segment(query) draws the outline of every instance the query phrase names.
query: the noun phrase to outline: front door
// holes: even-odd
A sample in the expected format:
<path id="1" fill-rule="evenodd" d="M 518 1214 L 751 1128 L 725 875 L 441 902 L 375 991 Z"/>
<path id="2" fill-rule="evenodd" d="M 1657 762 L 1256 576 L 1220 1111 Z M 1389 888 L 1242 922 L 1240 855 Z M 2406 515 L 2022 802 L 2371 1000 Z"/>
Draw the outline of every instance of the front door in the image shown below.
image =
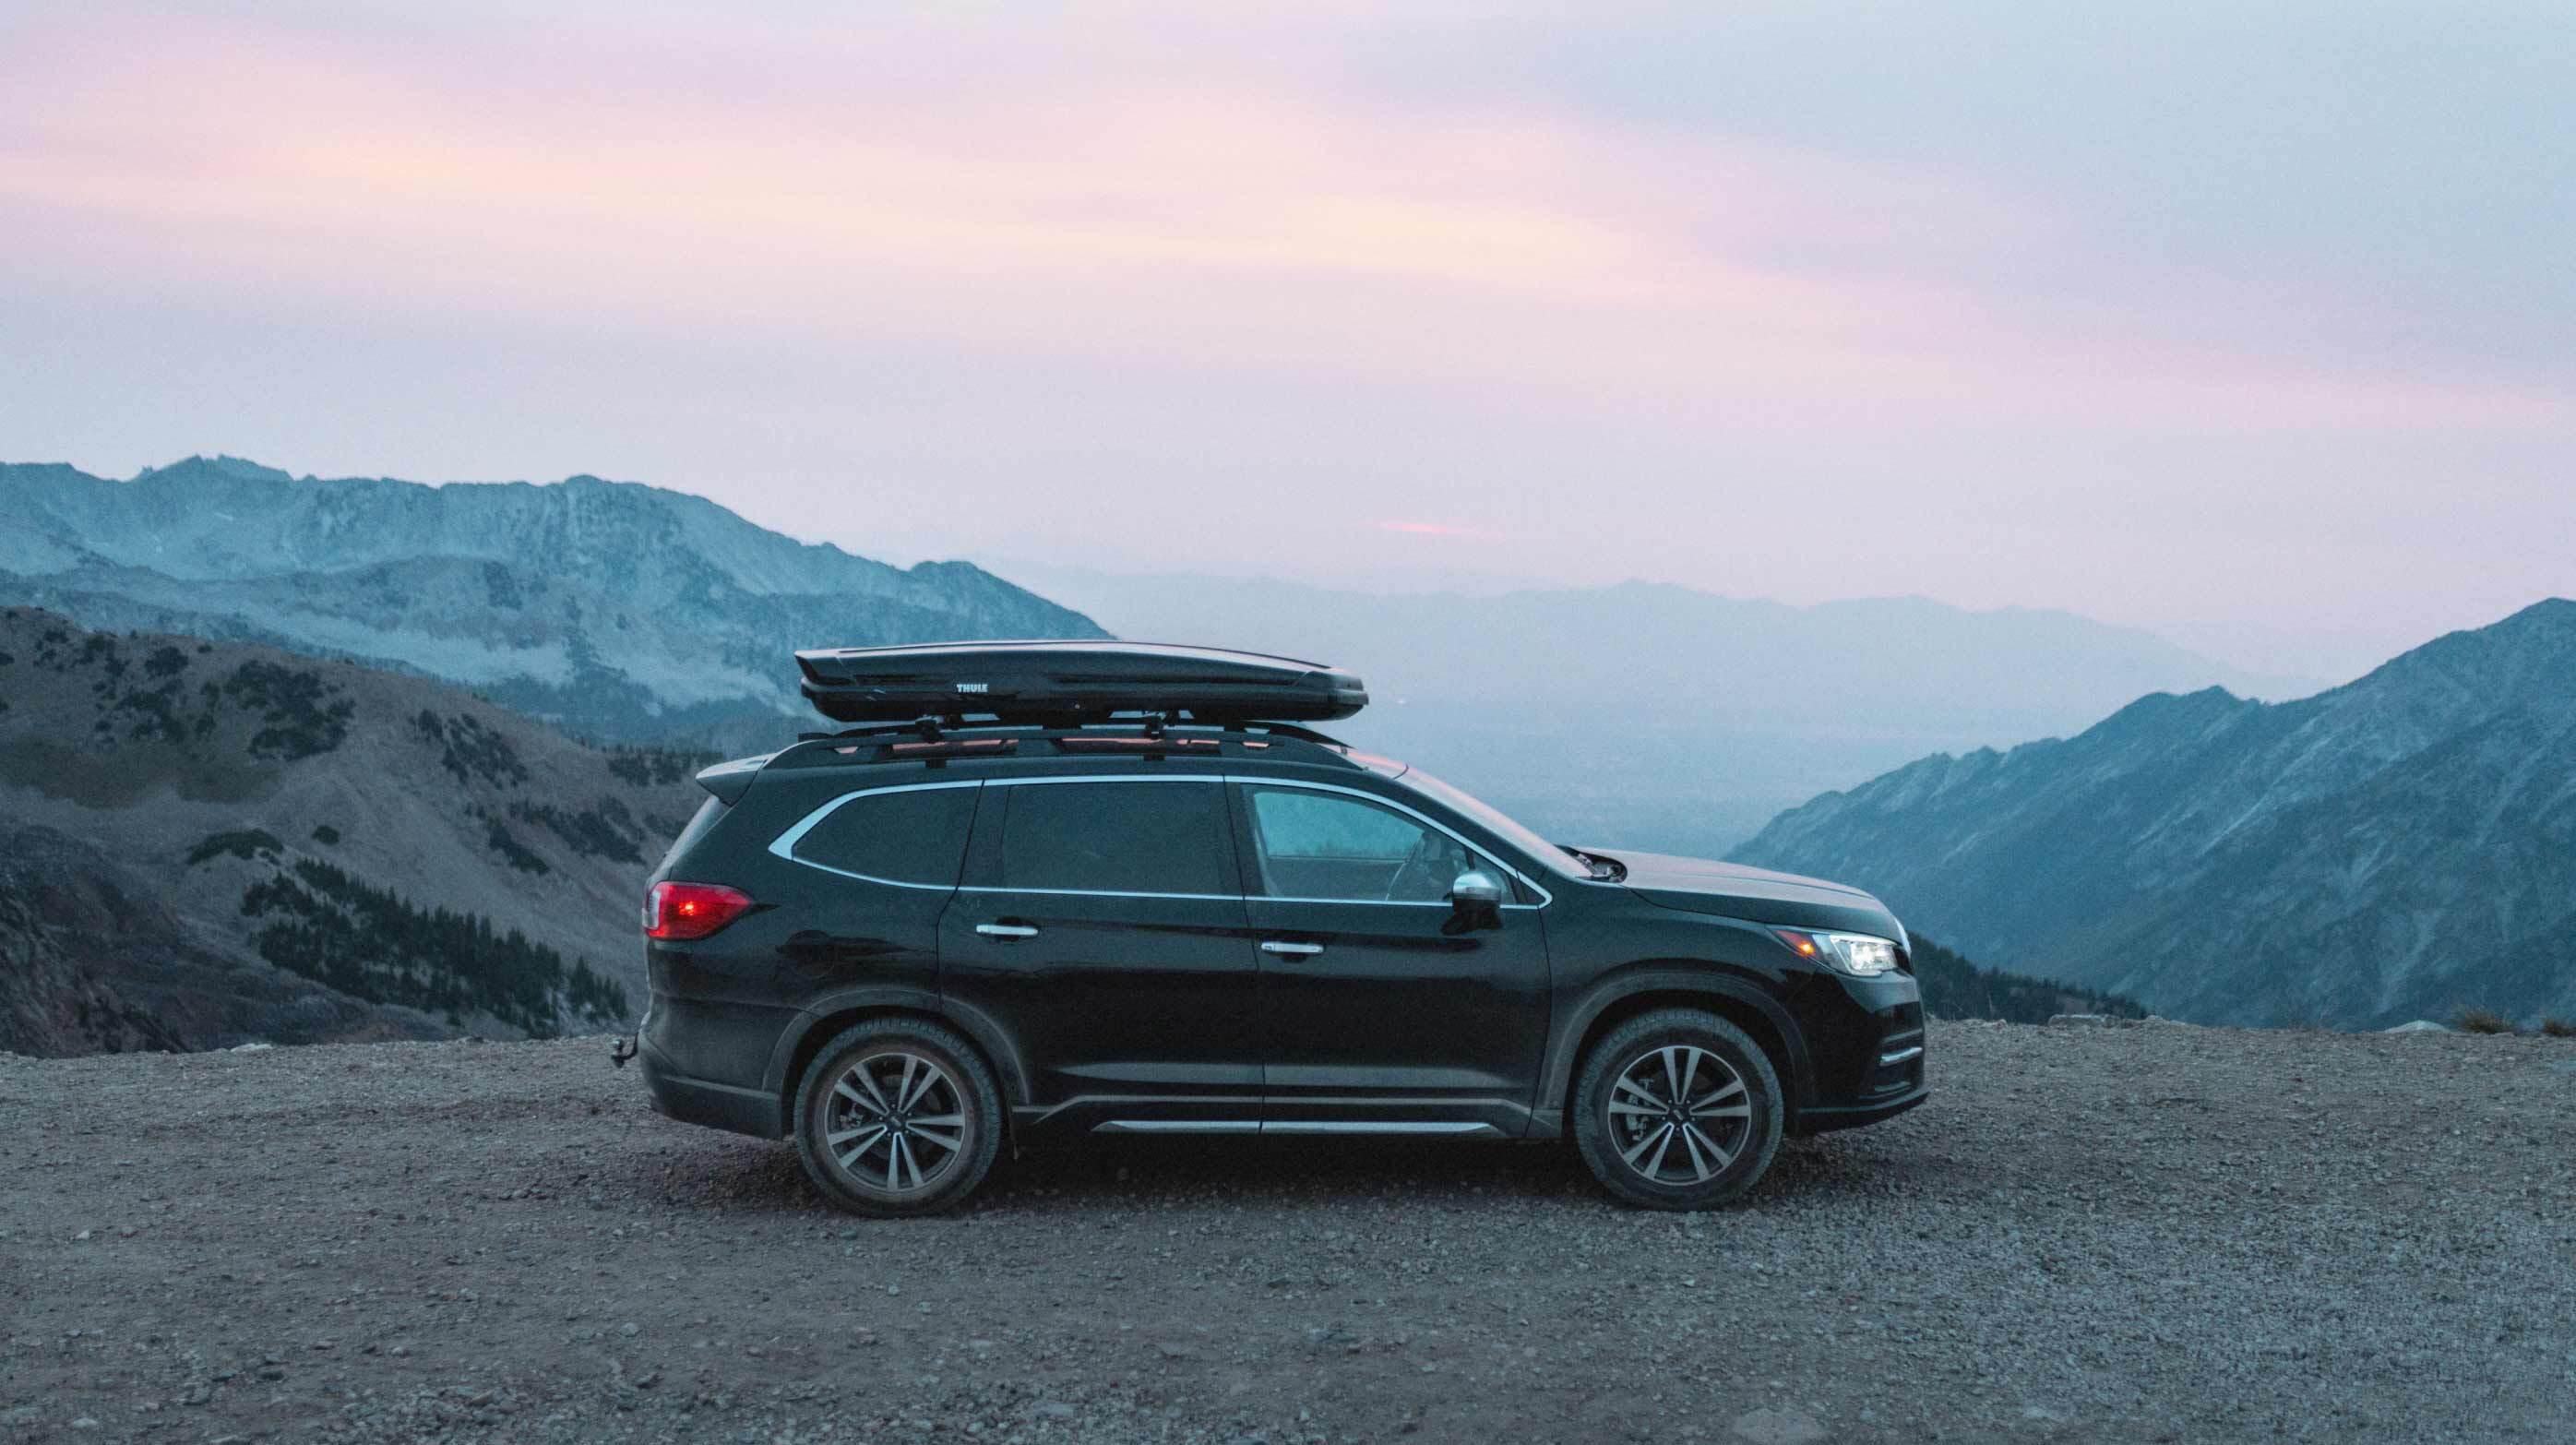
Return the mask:
<path id="1" fill-rule="evenodd" d="M 1539 910 L 1511 900 L 1494 920 L 1461 916 L 1448 899 L 1459 874 L 1482 870 L 1504 884 L 1508 900 L 1525 898 L 1509 870 L 1426 815 L 1388 800 L 1337 787 L 1259 781 L 1237 788 L 1249 922 L 1260 951 L 1260 1015 L 1266 1065 L 1264 1132 L 1522 1133 L 1529 1119 L 1547 1026 L 1548 966 Z"/>
<path id="2" fill-rule="evenodd" d="M 941 989 L 955 1006 L 978 1010 L 1011 1036 L 1027 1071 L 1030 1099 L 1015 1112 L 1022 1129 L 1252 1128 L 1257 1123 L 1262 1061 L 1253 1025 L 1258 956 L 1249 937 L 1221 779 L 1187 775 L 987 781 L 963 884 L 941 922 Z"/>

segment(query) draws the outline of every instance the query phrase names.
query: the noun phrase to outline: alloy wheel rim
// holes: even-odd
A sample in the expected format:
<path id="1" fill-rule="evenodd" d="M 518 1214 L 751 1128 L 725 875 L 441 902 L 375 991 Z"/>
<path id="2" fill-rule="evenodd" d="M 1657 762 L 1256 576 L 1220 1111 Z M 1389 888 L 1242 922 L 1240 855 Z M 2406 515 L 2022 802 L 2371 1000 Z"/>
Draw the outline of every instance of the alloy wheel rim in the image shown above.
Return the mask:
<path id="1" fill-rule="evenodd" d="M 956 1167 L 974 1133 L 961 1089 L 943 1066 L 926 1056 L 903 1050 L 888 1050 L 860 1057 L 845 1068 L 827 1096 L 822 1142 L 842 1174 L 872 1192 L 887 1195 L 914 1195 L 934 1187 Z"/>
<path id="2" fill-rule="evenodd" d="M 1724 1171 L 1742 1152 L 1752 1133 L 1752 1101 L 1743 1078 L 1718 1054 L 1692 1045 L 1674 1044 L 1646 1050 L 1629 1063 L 1614 1080 L 1604 1107 L 1612 1143 L 1626 1168 L 1649 1182 L 1669 1187 L 1689 1187 L 1706 1183 Z"/>

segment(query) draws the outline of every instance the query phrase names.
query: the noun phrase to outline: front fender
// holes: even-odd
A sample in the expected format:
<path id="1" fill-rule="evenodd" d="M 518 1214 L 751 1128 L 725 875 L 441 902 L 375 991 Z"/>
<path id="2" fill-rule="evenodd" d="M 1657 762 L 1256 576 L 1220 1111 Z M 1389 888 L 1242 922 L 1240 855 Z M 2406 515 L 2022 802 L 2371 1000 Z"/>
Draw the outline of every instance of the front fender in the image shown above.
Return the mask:
<path id="1" fill-rule="evenodd" d="M 1811 1094 L 1814 1072 L 1804 1033 L 1792 1015 L 1762 985 L 1707 962 L 1666 960 L 1635 963 L 1598 979 L 1554 1023 L 1542 1068 L 1539 1110 L 1561 1127 L 1571 1090 L 1571 1077 L 1582 1043 L 1598 1020 L 1622 1003 L 1649 994 L 1698 995 L 1752 1011 L 1769 1025 L 1781 1046 L 1784 1077 L 1792 1102 Z"/>

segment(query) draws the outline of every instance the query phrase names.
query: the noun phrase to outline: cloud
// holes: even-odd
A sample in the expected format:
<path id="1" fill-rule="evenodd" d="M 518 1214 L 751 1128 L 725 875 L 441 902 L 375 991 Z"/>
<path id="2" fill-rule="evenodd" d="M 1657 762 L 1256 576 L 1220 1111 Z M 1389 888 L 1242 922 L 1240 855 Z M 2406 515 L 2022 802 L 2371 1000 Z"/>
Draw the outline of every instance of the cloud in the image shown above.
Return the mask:
<path id="1" fill-rule="evenodd" d="M 2440 84 L 2442 46 L 2414 46 L 2403 97 L 2332 73 L 2357 27 L 2310 8 L 2224 51 L 2167 6 L 2033 23 L 2027 5 L 1897 13 L 1789 4 L 1359 7 L 689 5 L 25 0 L 0 19 L 0 436 L 15 451 L 118 471 L 218 447 L 306 470 L 445 476 L 621 475 L 694 488 L 801 535 L 916 556 L 1052 550 L 1099 565 L 1415 575 L 1433 558 L 1556 581 L 1644 576 L 1797 599 L 1914 590 L 1978 605 L 2046 602 L 2127 618 L 2394 614 L 2411 588 L 2469 622 L 2569 583 L 2570 319 L 2559 241 L 2569 187 L 2531 183 L 2568 147 L 2523 122 L 2565 86 Z M 2339 44 L 2253 43 L 2307 24 Z M 2439 102 L 2420 141 L 2378 145 Z"/>
<path id="2" fill-rule="evenodd" d="M 1495 540 L 1504 535 L 1487 529 L 1451 524 L 1420 521 L 1394 520 L 1381 520 L 1375 524 L 1379 531 L 1406 535 L 1481 540 Z"/>
<path id="3" fill-rule="evenodd" d="M 2014 260 L 2124 281 L 2122 259 L 2067 255 L 2078 238 L 2042 205 L 1930 169 L 1879 166 L 1787 145 L 1489 101 L 1428 106 L 1339 91 L 1294 68 L 1153 72 L 1137 32 L 1113 29 L 1100 45 L 1121 62 L 1098 72 L 948 29 L 795 45 L 756 35 L 702 63 L 641 44 L 599 55 L 477 51 L 467 36 L 411 48 L 368 33 L 172 21 L 144 35 L 115 18 L 35 27 L 0 64 L 0 191 L 28 273 L 318 312 L 356 308 L 681 335 L 693 330 L 972 347 L 1075 361 L 1324 375 L 1434 391 L 1515 391 L 1566 409 L 1676 408 L 1699 424 L 1749 428 L 2031 418 L 2300 428 L 2528 424 L 2555 418 L 2564 400 L 2548 391 L 2372 371 L 2173 325 L 2189 292 L 2033 300 L 1994 288 Z M 899 44 L 948 45 L 992 61 L 986 84 L 875 83 Z"/>

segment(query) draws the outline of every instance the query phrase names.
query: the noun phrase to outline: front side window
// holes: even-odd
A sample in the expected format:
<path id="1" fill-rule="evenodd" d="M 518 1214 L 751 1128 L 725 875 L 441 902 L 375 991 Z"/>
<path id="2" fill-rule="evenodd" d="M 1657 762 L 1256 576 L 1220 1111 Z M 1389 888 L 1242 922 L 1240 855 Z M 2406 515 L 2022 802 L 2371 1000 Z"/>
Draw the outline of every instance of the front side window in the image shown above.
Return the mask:
<path id="1" fill-rule="evenodd" d="M 1548 870 L 1572 879 L 1594 881 L 1591 870 L 1523 824 L 1472 795 L 1412 767 L 1401 774 L 1401 785 L 1418 791 L 1477 822 Z"/>
<path id="2" fill-rule="evenodd" d="M 1255 784 L 1246 788 L 1259 886 L 1266 896 L 1314 900 L 1445 903 L 1458 874 L 1477 868 L 1499 877 L 1499 871 L 1451 836 L 1387 807 L 1349 795 Z"/>
<path id="3" fill-rule="evenodd" d="M 1236 895 L 1223 827 L 1221 790 L 1212 780 L 1112 782 L 1002 786 L 991 790 L 1004 808 L 999 885 L 1007 889 L 1157 894 Z"/>
<path id="4" fill-rule="evenodd" d="M 791 842 L 790 856 L 801 862 L 866 878 L 925 886 L 952 887 L 957 883 L 976 806 L 977 789 L 971 785 L 864 793 L 842 801 Z"/>

